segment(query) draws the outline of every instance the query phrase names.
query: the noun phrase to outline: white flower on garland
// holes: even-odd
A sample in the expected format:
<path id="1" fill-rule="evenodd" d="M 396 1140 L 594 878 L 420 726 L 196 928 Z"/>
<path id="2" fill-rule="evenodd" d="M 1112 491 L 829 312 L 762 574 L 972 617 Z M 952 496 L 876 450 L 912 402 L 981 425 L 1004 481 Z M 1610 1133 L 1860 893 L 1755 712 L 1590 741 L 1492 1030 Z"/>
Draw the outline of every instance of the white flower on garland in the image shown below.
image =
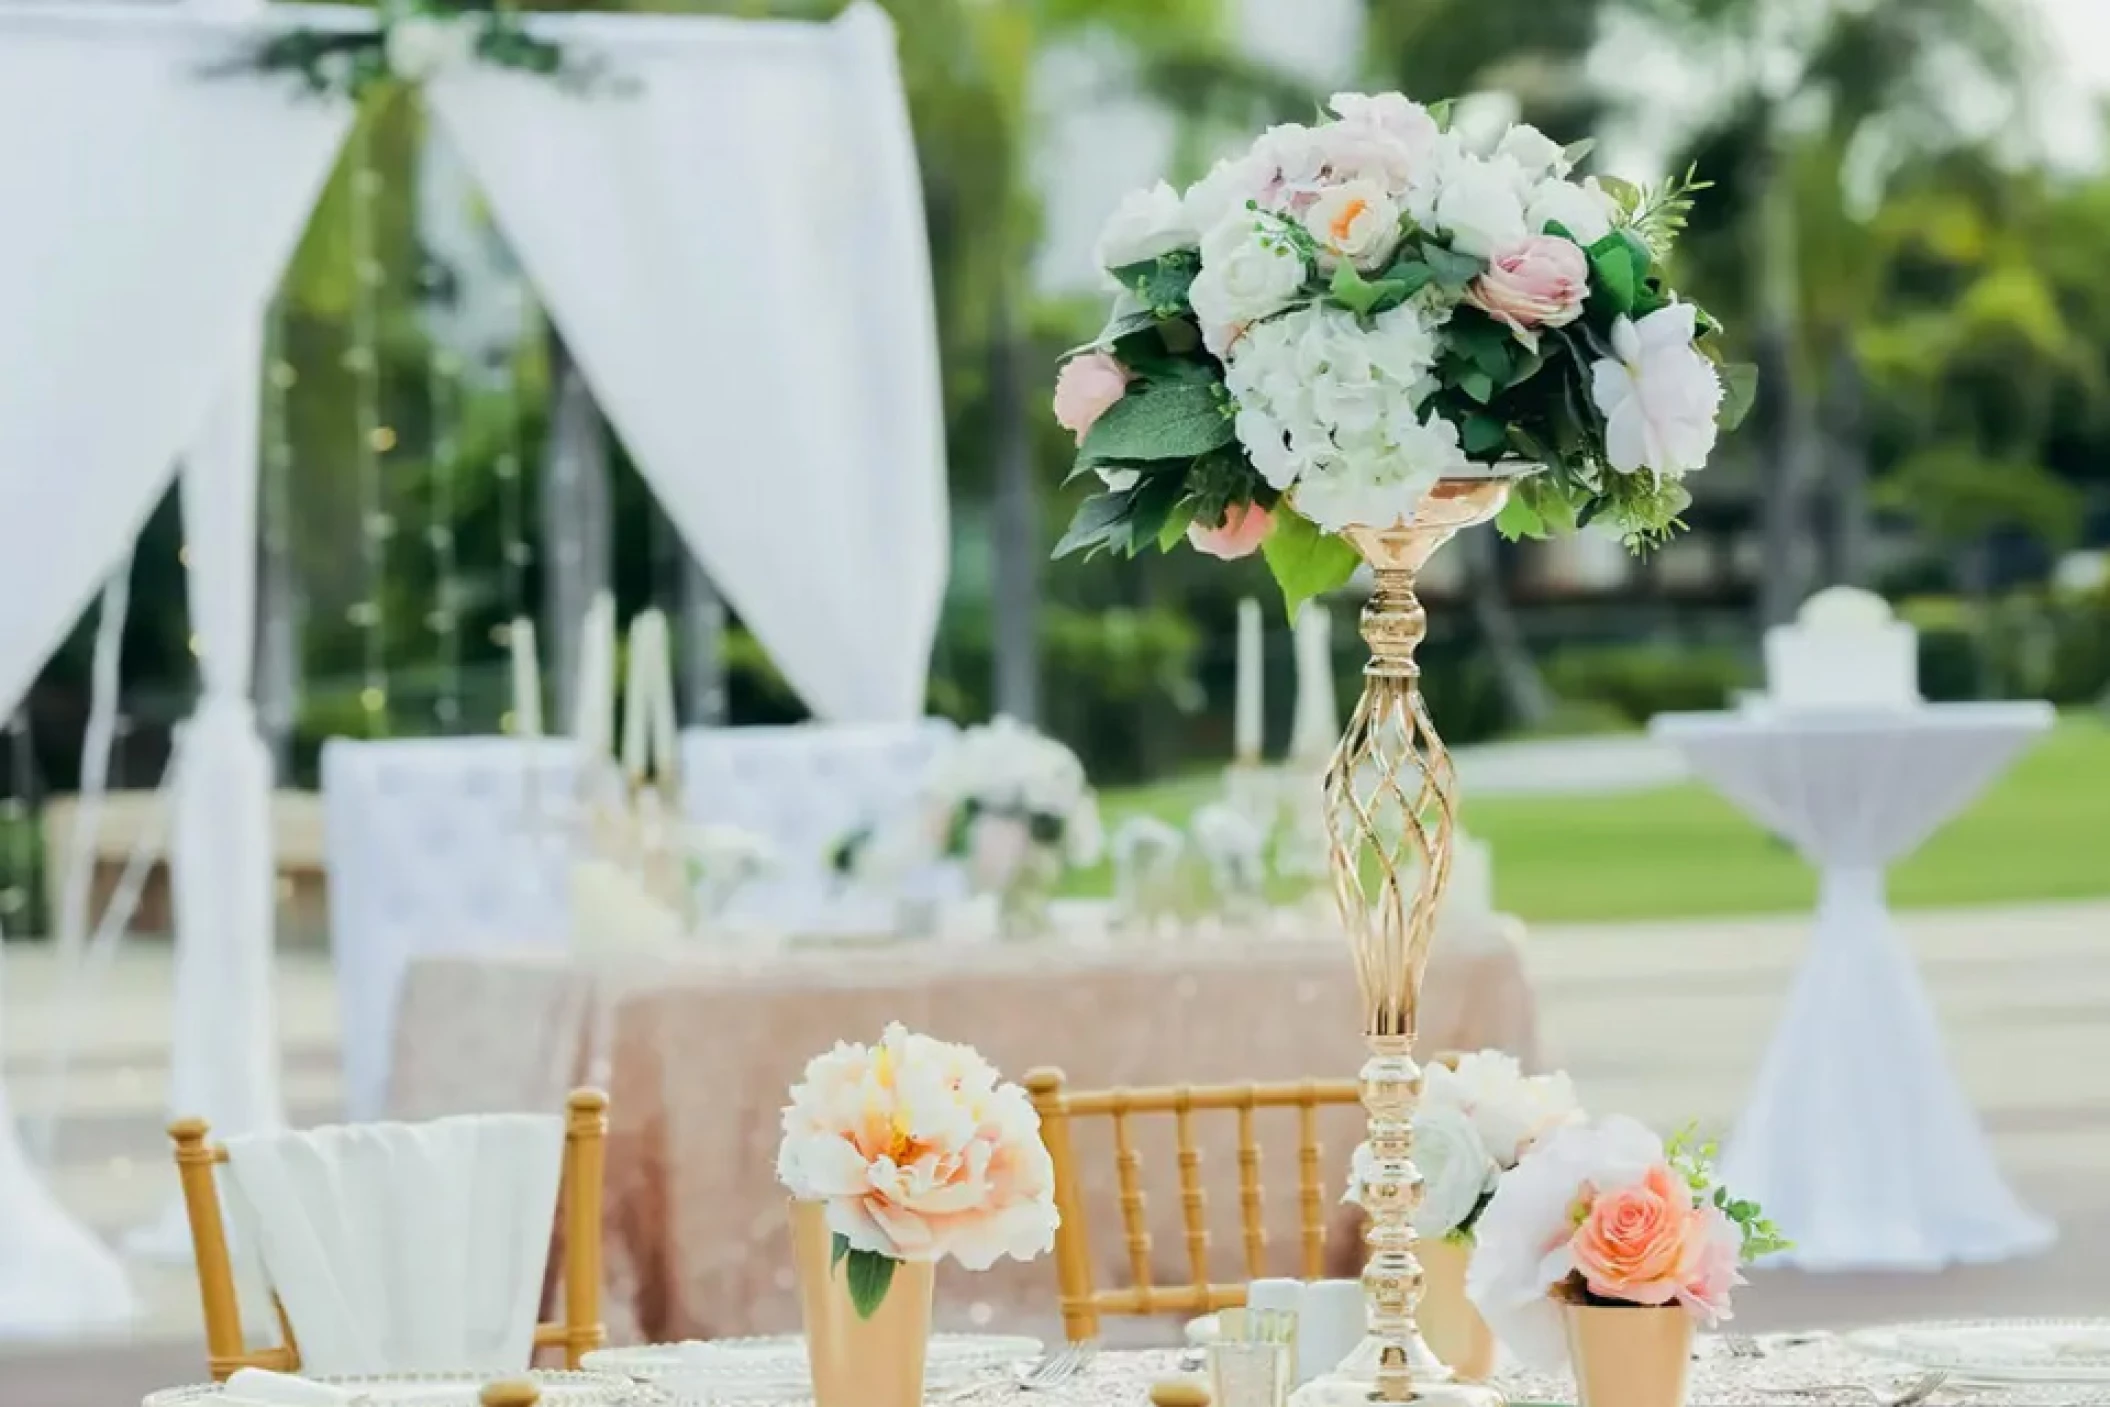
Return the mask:
<path id="1" fill-rule="evenodd" d="M 1518 124 L 1508 129 L 1495 148 L 1494 156 L 1512 160 L 1528 180 L 1537 181 L 1547 177 L 1565 178 L 1573 168 L 1561 145 L 1530 124 Z"/>
<path id="2" fill-rule="evenodd" d="M 1517 162 L 1505 156 L 1486 159 L 1467 156 L 1456 163 L 1434 204 L 1435 223 L 1449 235 L 1452 247 L 1458 252 L 1485 259 L 1520 240 L 1528 233 L 1524 203 L 1530 186 Z"/>
<path id="3" fill-rule="evenodd" d="M 1672 304 L 1636 322 L 1621 317 L 1612 328 L 1613 357 L 1596 361 L 1592 369 L 1592 399 L 1606 418 L 1606 455 L 1611 468 L 1630 473 L 1646 469 L 1660 476 L 1676 477 L 1704 466 L 1715 444 L 1722 386 L 1713 366 L 1694 346 L 1697 319 L 1691 304 Z"/>
<path id="4" fill-rule="evenodd" d="M 1182 195 L 1162 179 L 1153 186 L 1135 191 L 1124 198 L 1102 229 L 1095 252 L 1099 266 L 1110 271 L 1196 245 L 1196 230 L 1188 220 Z"/>
<path id="5" fill-rule="evenodd" d="M 474 57 L 478 37 L 467 17 L 446 17 L 412 12 L 401 15 L 388 24 L 385 37 L 385 58 L 390 73 L 405 83 L 422 83 L 446 69 L 466 62 Z"/>
<path id="6" fill-rule="evenodd" d="M 1400 210 L 1384 186 L 1374 181 L 1357 179 L 1321 192 L 1303 216 L 1304 227 L 1319 247 L 1318 261 L 1322 270 L 1330 271 L 1345 259 L 1364 272 L 1382 269 L 1400 243 Z"/>

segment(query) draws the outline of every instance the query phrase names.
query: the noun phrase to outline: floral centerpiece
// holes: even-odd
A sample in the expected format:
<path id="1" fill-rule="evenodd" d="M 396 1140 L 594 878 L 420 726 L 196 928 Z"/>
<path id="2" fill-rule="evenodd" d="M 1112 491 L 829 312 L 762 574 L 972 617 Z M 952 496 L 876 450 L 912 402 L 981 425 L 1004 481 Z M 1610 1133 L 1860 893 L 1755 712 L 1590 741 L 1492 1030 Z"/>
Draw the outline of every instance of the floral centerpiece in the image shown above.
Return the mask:
<path id="1" fill-rule="evenodd" d="M 611 81 L 597 60 L 587 59 L 529 31 L 515 5 L 489 0 L 385 0 L 376 6 L 373 29 L 292 27 L 274 31 L 221 71 L 291 74 L 312 95 L 358 98 L 386 84 L 420 85 L 449 69 L 479 63 L 547 78 L 573 91 L 620 90 L 625 86 Z"/>
<path id="2" fill-rule="evenodd" d="M 1589 143 L 1565 147 L 1523 124 L 1476 150 L 1450 129 L 1447 103 L 1426 107 L 1397 94 L 1338 94 L 1324 123 L 1276 126 L 1182 193 L 1164 182 L 1127 197 L 1102 232 L 1097 258 L 1120 289 L 1111 321 L 1094 342 L 1070 354 L 1056 383 L 1055 415 L 1078 439 L 1076 476 L 1095 480 L 1056 553 L 1168 549 L 1180 539 L 1221 558 L 1262 550 L 1291 604 L 1346 582 L 1358 559 L 1340 531 L 1407 523 L 1440 480 L 1521 477 L 1498 520 L 1508 536 L 1541 536 L 1600 520 L 1638 548 L 1669 536 L 1689 499 L 1681 478 L 1706 464 L 1720 425 L 1734 424 L 1750 402 L 1756 374 L 1718 363 L 1716 321 L 1665 284 L 1665 264 L 1699 184 L 1690 177 L 1647 188 L 1604 176 L 1576 177 Z"/>
<path id="3" fill-rule="evenodd" d="M 793 1228 L 819 1407 L 915 1407 L 921 1400 L 923 1346 L 928 1337 L 932 1265 L 948 1257 L 970 1270 L 985 1270 L 1002 1257 L 1030 1260 L 1050 1250 L 1059 1219 L 1054 1200 L 1054 1172 L 1029 1095 L 1015 1083 L 1001 1082 L 995 1069 L 971 1048 L 908 1032 L 896 1022 L 872 1045 L 842 1043 L 810 1061 L 783 1111 L 777 1176 L 793 1197 Z"/>
<path id="4" fill-rule="evenodd" d="M 1560 1362 L 1564 1337 L 1585 1402 L 1640 1407 L 1681 1402 L 1692 1325 L 1713 1325 L 1730 1317 L 1732 1288 L 1743 1283 L 1740 1265 L 1788 1246 L 1755 1203 L 1739 1199 L 1721 1184 L 1713 1166 L 1714 1149 L 1683 1134 L 1667 1142 L 1631 1118 L 1614 1117 L 1597 1124 L 1562 1127 L 1540 1142 L 1500 1183 L 1478 1222 L 1478 1246 L 1467 1283 L 1470 1295 L 1502 1341 L 1527 1362 L 1547 1368 Z M 1658 1380 L 1608 1385 L 1608 1375 L 1630 1371 Z M 1641 1310 L 1661 1311 L 1653 1320 L 1637 1317 Z"/>
<path id="5" fill-rule="evenodd" d="M 1090 865 L 1099 861 L 1105 844 L 1098 808 L 1080 759 L 1062 743 L 1001 715 L 988 724 L 967 729 L 933 761 L 922 780 L 917 812 L 898 824 L 862 828 L 837 844 L 832 861 L 837 872 L 879 879 L 894 878 L 934 855 L 960 863 L 975 892 L 998 896 L 1012 918 L 1048 893 L 1066 865 Z"/>
<path id="6" fill-rule="evenodd" d="M 1413 1119 L 1415 1163 L 1423 1178 L 1423 1195 L 1414 1223 L 1423 1243 L 1418 1253 L 1427 1276 L 1419 1321 L 1434 1353 L 1463 1377 L 1484 1378 L 1494 1367 L 1495 1337 L 1465 1295 L 1476 1227 L 1506 1175 L 1549 1134 L 1582 1121 L 1584 1113 L 1566 1073 L 1526 1076 L 1515 1057 L 1494 1049 L 1441 1059 L 1426 1070 L 1424 1094 Z M 1368 1143 L 1356 1149 L 1344 1202 L 1363 1205 L 1362 1186 L 1371 1169 Z"/>

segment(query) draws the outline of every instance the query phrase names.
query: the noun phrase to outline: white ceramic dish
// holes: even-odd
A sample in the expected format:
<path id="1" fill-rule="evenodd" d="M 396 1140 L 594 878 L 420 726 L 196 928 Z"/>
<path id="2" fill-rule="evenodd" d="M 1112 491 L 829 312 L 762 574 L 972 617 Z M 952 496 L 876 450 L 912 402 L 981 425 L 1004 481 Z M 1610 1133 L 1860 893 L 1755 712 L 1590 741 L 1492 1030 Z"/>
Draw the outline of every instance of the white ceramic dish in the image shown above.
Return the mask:
<path id="1" fill-rule="evenodd" d="M 510 1375 L 501 1373 L 452 1372 L 361 1377 L 320 1377 L 314 1381 L 348 1391 L 377 1407 L 478 1407 L 481 1390 L 487 1383 Z M 623 1407 L 643 1401 L 634 1380 L 599 1372 L 546 1371 L 528 1374 L 541 1390 L 541 1407 Z M 166 1389 L 145 1397 L 141 1407 L 233 1407 L 253 1401 L 227 1394 L 225 1384 L 212 1383 Z"/>
<path id="2" fill-rule="evenodd" d="M 2032 1318 L 1907 1324 L 1855 1330 L 1840 1336 L 1849 1347 L 1872 1356 L 1983 1383 L 2110 1383 L 2110 1319 Z"/>

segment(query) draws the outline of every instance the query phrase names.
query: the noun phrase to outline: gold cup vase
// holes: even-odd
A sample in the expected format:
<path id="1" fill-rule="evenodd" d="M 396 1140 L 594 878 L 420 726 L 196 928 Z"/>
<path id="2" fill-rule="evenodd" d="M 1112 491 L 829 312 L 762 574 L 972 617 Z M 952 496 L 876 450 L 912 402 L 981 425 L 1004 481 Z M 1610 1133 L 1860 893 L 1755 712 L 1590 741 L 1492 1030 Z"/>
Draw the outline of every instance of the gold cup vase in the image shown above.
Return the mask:
<path id="1" fill-rule="evenodd" d="M 1686 1407 L 1693 1334 L 1693 1317 L 1681 1306 L 1596 1305 L 1562 1302 L 1561 1313 L 1579 1407 Z"/>
<path id="2" fill-rule="evenodd" d="M 832 1238 L 821 1202 L 794 1200 L 789 1203 L 793 1252 L 812 1380 L 814 1407 L 922 1407 L 934 1285 L 934 1266 L 929 1263 L 898 1264 L 885 1296 L 868 1319 L 859 1315 L 848 1291 L 845 1264 L 832 1256 Z"/>
<path id="3" fill-rule="evenodd" d="M 1490 1389 L 1457 1381 L 1424 1340 L 1415 1319 L 1424 1284 L 1413 1220 L 1424 1190 L 1412 1160 L 1412 1123 L 1424 1082 L 1413 1056 L 1421 987 L 1449 869 L 1457 803 L 1455 767 L 1432 724 L 1419 688 L 1415 652 L 1426 632 L 1426 614 L 1416 595 L 1417 576 L 1431 555 L 1460 530 L 1492 519 L 1508 500 L 1509 479 L 1442 479 L 1429 490 L 1409 521 L 1388 528 L 1348 527 L 1343 534 L 1375 574 L 1374 589 L 1361 615 L 1361 632 L 1370 650 L 1363 690 L 1325 777 L 1324 804 L 1330 874 L 1340 916 L 1353 948 L 1370 1056 L 1359 1073 L 1373 1161 L 1363 1188 L 1369 1255 L 1364 1275 L 1370 1335 L 1341 1372 L 1372 1384 L 1371 1400 L 1459 1407 L 1497 1407 L 1501 1398 Z"/>

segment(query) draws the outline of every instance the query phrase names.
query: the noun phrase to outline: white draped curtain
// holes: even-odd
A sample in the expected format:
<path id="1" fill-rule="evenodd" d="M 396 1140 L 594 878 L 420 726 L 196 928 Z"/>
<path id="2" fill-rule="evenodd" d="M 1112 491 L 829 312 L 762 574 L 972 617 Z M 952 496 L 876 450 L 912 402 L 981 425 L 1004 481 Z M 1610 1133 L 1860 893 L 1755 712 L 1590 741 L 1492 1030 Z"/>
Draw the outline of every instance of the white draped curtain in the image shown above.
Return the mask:
<path id="1" fill-rule="evenodd" d="M 429 94 L 607 415 L 692 550 L 810 708 L 829 721 L 906 721 L 920 717 L 946 574 L 948 531 L 936 339 L 920 188 L 889 20 L 866 2 L 828 26 L 653 16 L 536 16 L 536 32 L 597 54 L 634 86 L 620 95 L 576 95 L 534 77 L 474 66 L 436 80 Z"/>

